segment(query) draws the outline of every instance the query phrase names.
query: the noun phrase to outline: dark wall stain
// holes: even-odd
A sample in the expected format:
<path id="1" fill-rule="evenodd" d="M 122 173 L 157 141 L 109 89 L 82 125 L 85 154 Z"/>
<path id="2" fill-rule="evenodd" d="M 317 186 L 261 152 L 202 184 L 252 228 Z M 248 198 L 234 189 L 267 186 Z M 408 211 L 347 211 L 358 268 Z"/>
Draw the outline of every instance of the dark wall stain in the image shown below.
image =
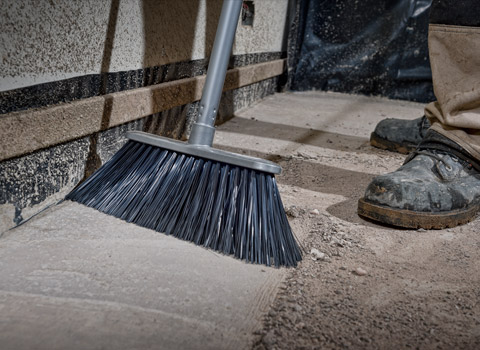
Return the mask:
<path id="1" fill-rule="evenodd" d="M 42 107 L 92 97 L 149 86 L 161 83 L 205 74 L 207 70 L 208 60 L 198 60 L 181 62 L 129 71 L 93 74 L 47 83 L 6 91 L 0 92 L 0 114 Z M 286 53 L 278 52 L 269 52 L 232 56 L 229 68 L 240 67 L 251 64 L 266 62 L 285 57 Z"/>

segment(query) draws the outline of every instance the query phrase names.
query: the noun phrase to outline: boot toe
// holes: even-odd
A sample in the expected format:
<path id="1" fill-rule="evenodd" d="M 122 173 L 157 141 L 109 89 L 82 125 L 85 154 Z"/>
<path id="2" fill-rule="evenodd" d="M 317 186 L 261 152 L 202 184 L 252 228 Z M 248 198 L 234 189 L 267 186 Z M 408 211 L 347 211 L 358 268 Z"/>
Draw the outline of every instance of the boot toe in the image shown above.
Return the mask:
<path id="1" fill-rule="evenodd" d="M 431 169 L 431 164 L 414 160 L 401 168 L 395 172 L 374 178 L 367 188 L 365 194 L 365 200 L 375 204 L 386 206 L 396 209 L 407 210 L 422 212 L 436 212 L 452 209 L 452 204 L 451 195 L 444 183 L 440 182 Z"/>

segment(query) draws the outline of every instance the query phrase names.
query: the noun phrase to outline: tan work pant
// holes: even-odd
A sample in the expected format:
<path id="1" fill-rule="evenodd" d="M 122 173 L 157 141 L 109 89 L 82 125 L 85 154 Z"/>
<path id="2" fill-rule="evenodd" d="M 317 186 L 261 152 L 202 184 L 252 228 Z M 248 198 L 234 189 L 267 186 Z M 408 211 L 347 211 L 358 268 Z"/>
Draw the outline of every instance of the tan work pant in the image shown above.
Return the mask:
<path id="1" fill-rule="evenodd" d="M 434 91 L 437 101 L 428 104 L 425 109 L 425 114 L 432 124 L 432 129 L 440 133 L 461 146 L 476 159 L 480 160 L 480 28 L 476 27 L 430 24 L 428 41 Z"/>

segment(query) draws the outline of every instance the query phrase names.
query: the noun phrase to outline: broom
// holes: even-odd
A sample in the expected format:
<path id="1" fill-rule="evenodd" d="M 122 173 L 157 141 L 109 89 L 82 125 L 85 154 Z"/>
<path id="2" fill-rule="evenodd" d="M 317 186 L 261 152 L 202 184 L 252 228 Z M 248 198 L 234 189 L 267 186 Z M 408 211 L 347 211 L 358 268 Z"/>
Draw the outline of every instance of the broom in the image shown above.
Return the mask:
<path id="1" fill-rule="evenodd" d="M 214 125 L 241 6 L 242 0 L 225 0 L 223 5 L 198 114 L 187 143 L 141 132 L 131 132 L 127 134 L 129 141 L 107 162 L 83 183 L 65 197 L 137 225 L 158 231 L 254 263 L 279 266 L 296 266 L 301 259 L 301 252 L 295 240 L 286 216 L 274 176 L 281 172 L 281 168 L 273 162 L 211 148 L 215 130 Z"/>

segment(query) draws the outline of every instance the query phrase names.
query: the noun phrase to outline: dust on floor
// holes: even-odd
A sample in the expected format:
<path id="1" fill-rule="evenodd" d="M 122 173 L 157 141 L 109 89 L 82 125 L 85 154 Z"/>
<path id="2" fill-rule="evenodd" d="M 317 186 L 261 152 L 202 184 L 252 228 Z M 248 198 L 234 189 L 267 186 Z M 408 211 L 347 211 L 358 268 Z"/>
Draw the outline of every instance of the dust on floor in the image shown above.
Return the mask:
<path id="1" fill-rule="evenodd" d="M 480 349 L 480 223 L 478 219 L 469 224 L 451 229 L 430 231 L 397 229 L 378 225 L 361 219 L 356 214 L 357 201 L 362 195 L 368 183 L 375 175 L 395 170 L 402 163 L 404 156 L 370 147 L 367 138 L 377 122 L 386 117 L 400 117 L 412 119 L 421 116 L 423 106 L 396 101 L 379 100 L 335 94 L 309 93 L 276 95 L 247 110 L 220 128 L 216 142 L 222 147 L 277 161 L 285 170 L 278 178 L 284 203 L 295 231 L 306 252 L 305 258 L 298 268 L 289 270 L 270 310 L 263 320 L 263 328 L 256 331 L 253 349 Z"/>

